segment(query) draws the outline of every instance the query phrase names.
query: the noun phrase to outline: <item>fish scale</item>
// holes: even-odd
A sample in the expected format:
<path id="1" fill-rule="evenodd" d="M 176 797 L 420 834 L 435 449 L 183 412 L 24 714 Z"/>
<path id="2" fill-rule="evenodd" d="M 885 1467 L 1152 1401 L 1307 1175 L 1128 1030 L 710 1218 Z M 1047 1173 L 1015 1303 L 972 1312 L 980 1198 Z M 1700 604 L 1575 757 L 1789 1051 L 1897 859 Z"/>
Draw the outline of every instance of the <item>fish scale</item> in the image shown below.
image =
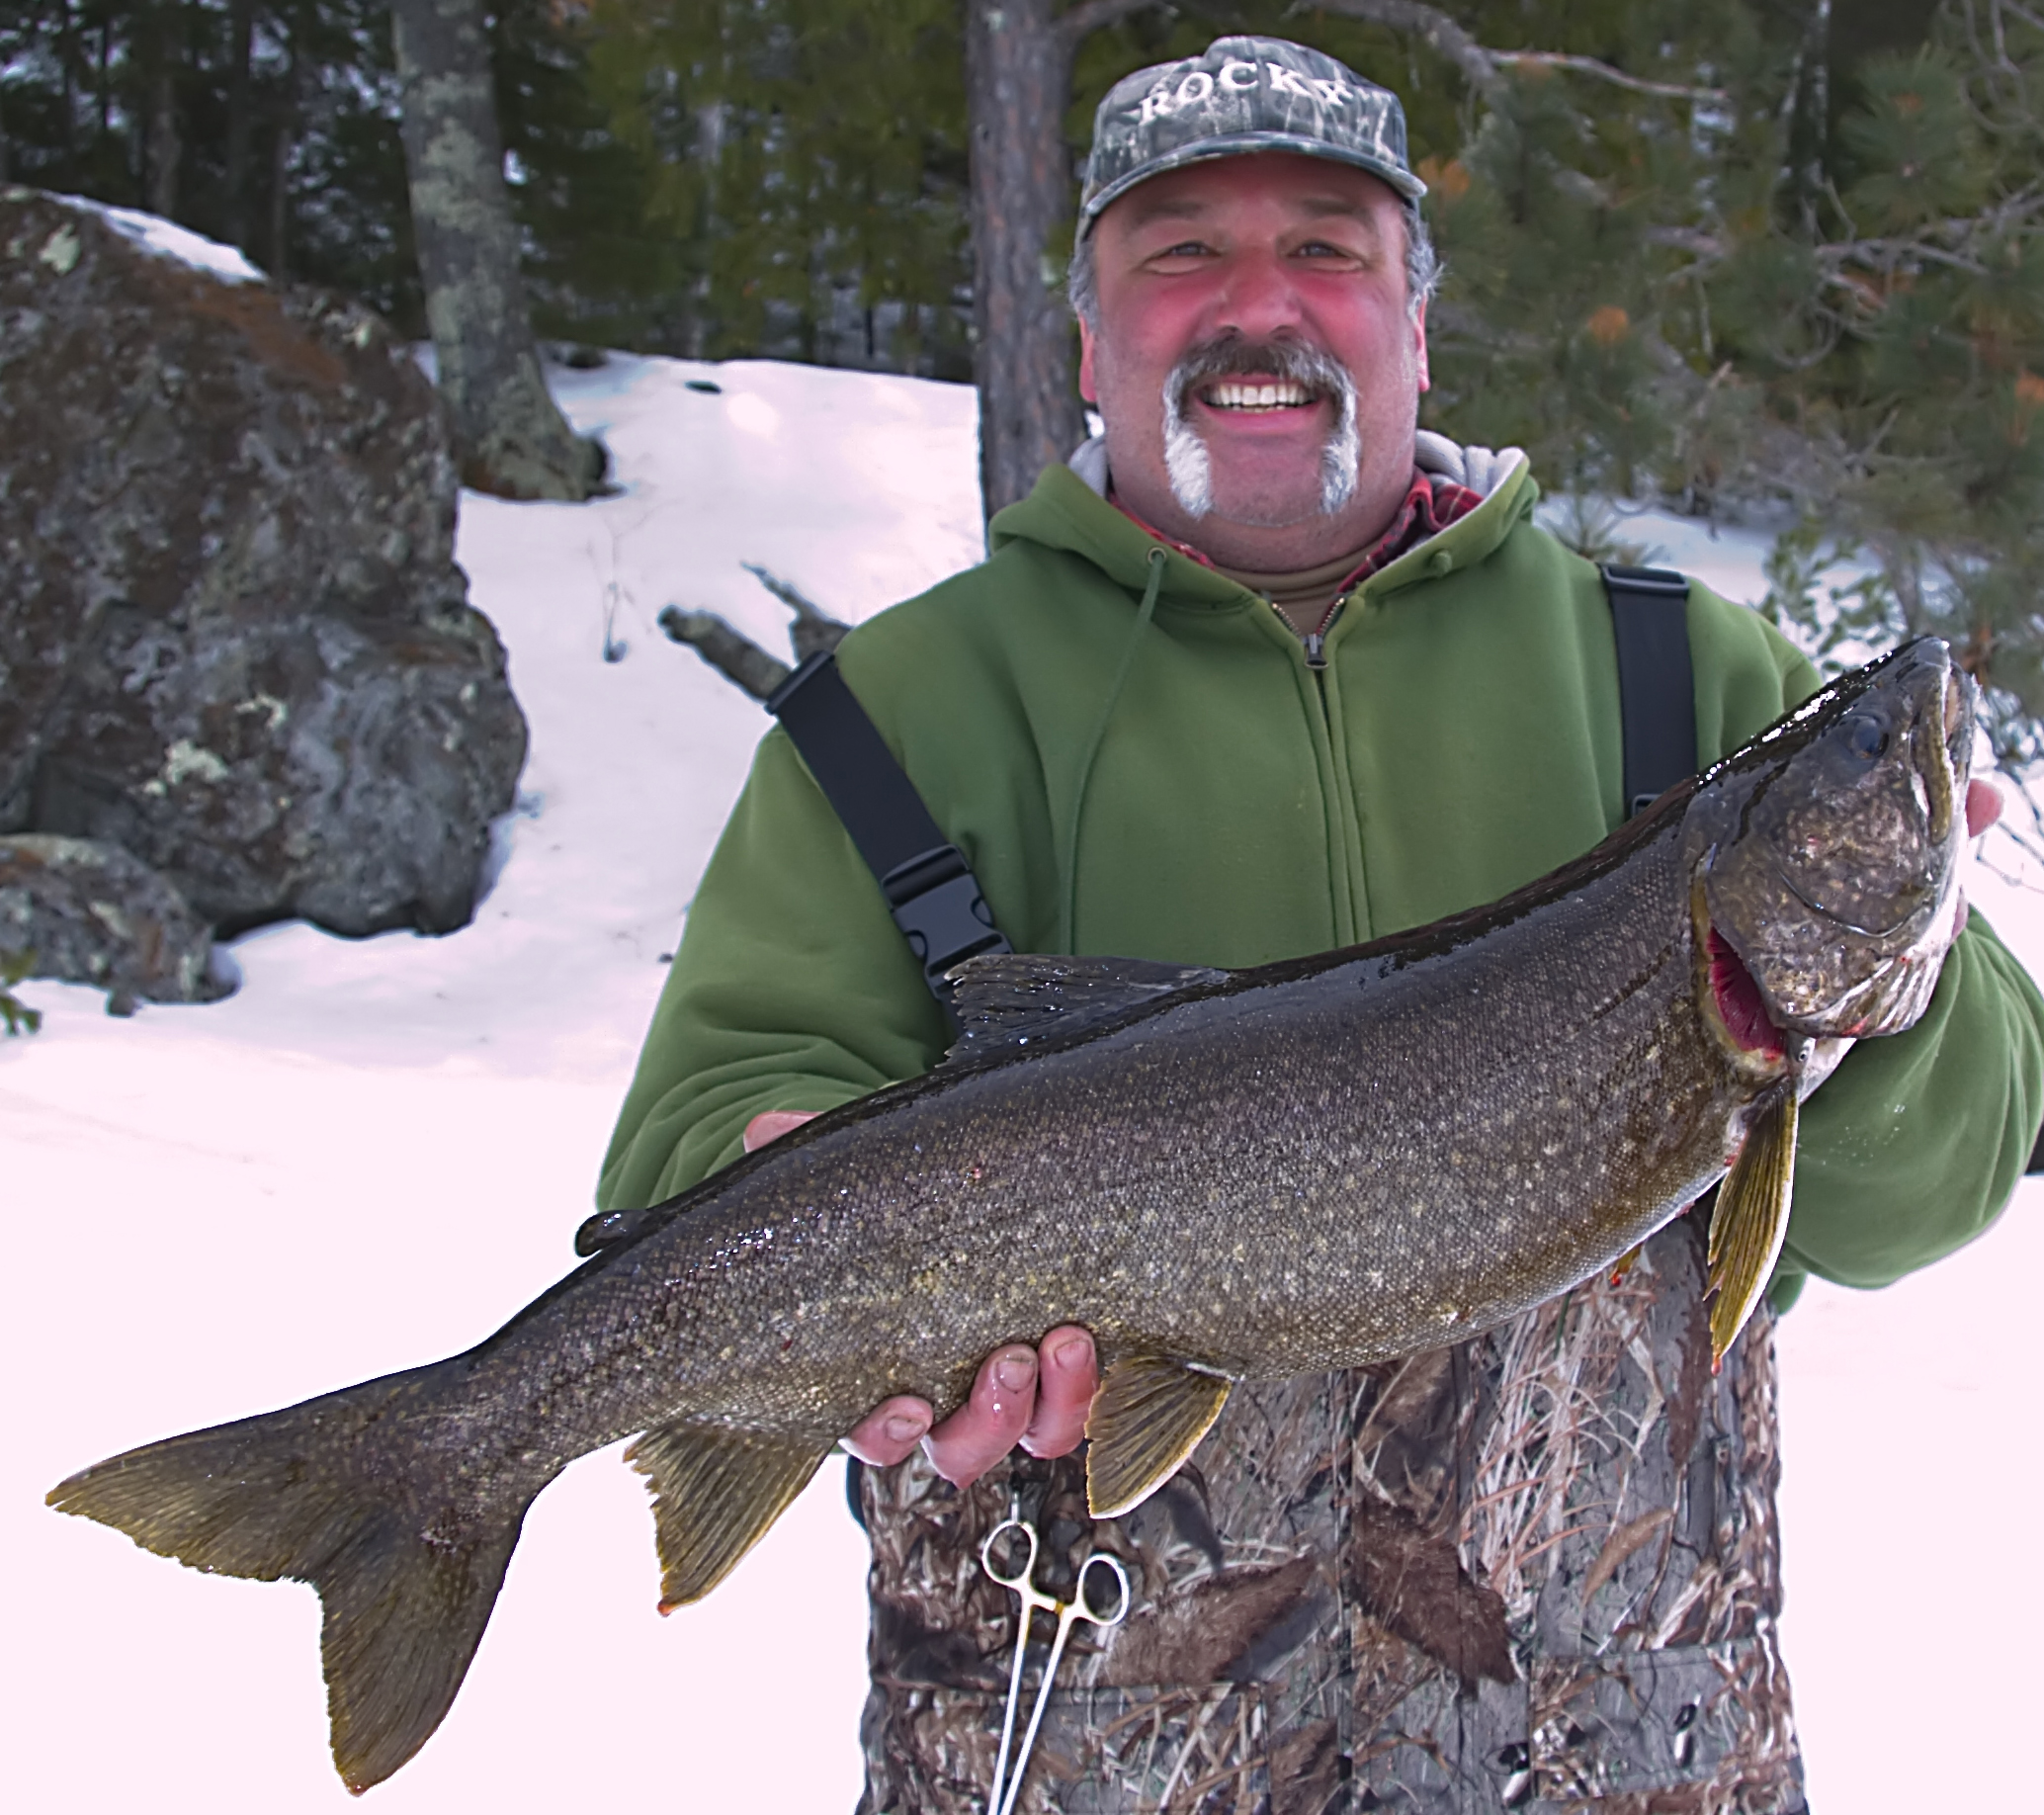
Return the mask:
<path id="1" fill-rule="evenodd" d="M 577 1241 L 588 1261 L 470 1352 L 265 1416 L 144 1446 L 75 1475 L 49 1498 L 199 1568 L 318 1587 L 336 1765 L 358 1790 L 401 1767 L 444 1715 L 480 1637 L 527 1506 L 567 1461 L 625 1435 L 653 1490 L 665 1607 L 708 1594 L 801 1489 L 841 1432 L 894 1393 L 962 1404 L 982 1354 L 1069 1322 L 1092 1330 L 1105 1372 L 1088 1420 L 1087 1494 L 1095 1516 L 1120 1515 L 1166 1480 L 1214 1422 L 1233 1382 L 1350 1367 L 1465 1340 L 1606 1269 L 1722 1178 L 1711 1235 L 1714 1345 L 1722 1354 L 1767 1280 L 1788 1216 L 1798 1105 L 1857 1036 L 1897 1031 L 1920 1015 L 1954 931 L 1971 700 L 1943 646 L 1926 640 L 1846 678 L 1569 867 L 1494 906 L 1370 945 L 1235 973 L 1107 959 L 1006 956 L 977 960 L 956 975 L 962 1038 L 945 1067 L 815 1119 L 653 1211 L 593 1218 Z"/>

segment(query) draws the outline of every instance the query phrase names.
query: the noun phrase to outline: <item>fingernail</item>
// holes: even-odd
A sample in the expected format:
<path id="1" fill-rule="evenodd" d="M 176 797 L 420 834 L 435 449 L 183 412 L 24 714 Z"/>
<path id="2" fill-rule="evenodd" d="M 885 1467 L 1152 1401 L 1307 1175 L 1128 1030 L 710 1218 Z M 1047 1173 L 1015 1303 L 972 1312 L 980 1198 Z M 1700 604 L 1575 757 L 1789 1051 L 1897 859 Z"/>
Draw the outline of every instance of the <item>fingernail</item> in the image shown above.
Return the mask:
<path id="1" fill-rule="evenodd" d="M 894 1414 L 887 1420 L 885 1426 L 887 1436 L 891 1442 L 900 1443 L 913 1441 L 922 1435 L 928 1427 L 927 1420 L 909 1414 Z"/>
<path id="2" fill-rule="evenodd" d="M 1019 1391 L 1031 1384 L 1035 1373 L 1034 1355 L 1023 1353 L 1006 1356 L 996 1363 L 993 1373 L 997 1384 L 1010 1391 Z"/>
<path id="3" fill-rule="evenodd" d="M 1069 1371 L 1078 1371 L 1090 1362 L 1092 1354 L 1092 1344 L 1089 1337 L 1075 1336 L 1060 1341 L 1051 1352 L 1050 1358 L 1059 1368 Z"/>

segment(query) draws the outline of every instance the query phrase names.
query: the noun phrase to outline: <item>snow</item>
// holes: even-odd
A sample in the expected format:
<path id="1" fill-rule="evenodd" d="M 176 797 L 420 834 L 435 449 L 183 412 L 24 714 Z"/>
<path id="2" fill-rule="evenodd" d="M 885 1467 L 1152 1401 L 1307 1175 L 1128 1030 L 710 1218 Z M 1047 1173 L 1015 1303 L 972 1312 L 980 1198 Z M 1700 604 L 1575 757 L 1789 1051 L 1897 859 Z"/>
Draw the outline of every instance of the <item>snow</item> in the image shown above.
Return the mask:
<path id="1" fill-rule="evenodd" d="M 48 198 L 78 211 L 94 214 L 148 252 L 209 272 L 227 283 L 266 282 L 265 274 L 236 249 L 206 237 L 156 215 L 108 205 L 76 195 L 52 195 Z"/>
<path id="2" fill-rule="evenodd" d="M 738 564 L 756 561 L 855 620 L 972 562 L 979 551 L 972 393 L 951 386 L 783 366 L 624 359 L 556 381 L 577 427 L 605 435 L 625 491 L 581 508 L 464 499 L 459 555 L 505 641 L 534 740 L 500 882 L 468 931 L 346 942 L 291 924 L 237 942 L 244 988 L 228 1002 L 108 1019 L 93 992 L 38 983 L 21 993 L 48 1016 L 40 1036 L 0 1042 L 0 1166 L 21 1282 L 0 1342 L 16 1410 L 0 1470 L 0 1536 L 13 1567 L 5 1688 L 19 1806 L 296 1813 L 348 1805 L 326 1759 L 315 1599 L 301 1588 L 203 1579 L 40 1504 L 62 1475 L 128 1445 L 436 1357 L 478 1339 L 561 1272 L 692 887 L 764 725 L 757 708 L 654 628 L 666 602 L 717 609 L 777 648 L 786 614 Z M 1939 1806 L 2012 1809 L 2026 1793 L 2027 1638 L 2044 1616 L 2044 1589 L 2018 1562 L 2040 1484 L 2019 1355 L 2044 1246 L 2033 1184 L 1988 1241 L 1888 1294 L 1813 1289 L 1783 1330 L 1787 1641 L 1817 1807 L 1873 1815 Z M 794 1814 L 854 1804 L 864 1669 L 863 1550 L 833 1466 L 708 1602 L 660 1621 L 644 1488 L 612 1450 L 578 1462 L 536 1503 L 478 1660 L 443 1730 L 373 1801 L 383 1814 L 651 1806 Z M 1670 522 L 1627 531 L 1734 593 L 1756 596 L 1758 544 Z M 1985 875 L 1975 895 L 2034 966 L 2044 961 L 2044 912 Z"/>

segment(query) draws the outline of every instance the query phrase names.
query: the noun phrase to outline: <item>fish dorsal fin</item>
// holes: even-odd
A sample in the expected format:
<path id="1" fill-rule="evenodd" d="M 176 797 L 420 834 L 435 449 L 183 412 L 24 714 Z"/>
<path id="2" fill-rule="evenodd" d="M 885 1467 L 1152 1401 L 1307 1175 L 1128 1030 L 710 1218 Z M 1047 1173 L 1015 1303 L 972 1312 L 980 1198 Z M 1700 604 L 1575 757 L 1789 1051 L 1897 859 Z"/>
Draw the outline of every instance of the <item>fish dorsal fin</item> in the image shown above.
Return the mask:
<path id="1" fill-rule="evenodd" d="M 1087 1498 L 1094 1518 L 1118 1517 L 1134 1509 L 1169 1479 L 1192 1452 L 1218 1417 L 1233 1387 L 1230 1378 L 1179 1361 L 1139 1356 L 1117 1359 L 1108 1368 L 1088 1414 Z"/>
<path id="2" fill-rule="evenodd" d="M 1040 1038 L 1076 1032 L 1129 1010 L 1199 986 L 1226 980 L 1228 971 L 1124 958 L 1000 954 L 972 959 L 953 970 L 952 1007 L 962 1030 L 947 1063 L 1025 1048 Z"/>
<path id="3" fill-rule="evenodd" d="M 1782 1247 L 1790 1214 L 1799 1118 L 1797 1083 L 1793 1076 L 1754 1114 L 1737 1162 L 1719 1189 L 1708 1241 L 1708 1287 L 1717 1291 L 1710 1318 L 1714 1363 L 1721 1360 L 1750 1316 L 1770 1276 Z"/>
<path id="4" fill-rule="evenodd" d="M 661 1613 L 703 1598 L 722 1581 L 802 1491 L 829 1451 L 818 1451 L 811 1442 L 681 1421 L 645 1431 L 626 1452 L 626 1459 L 646 1476 L 653 1495 L 658 1553 L 662 1569 Z"/>

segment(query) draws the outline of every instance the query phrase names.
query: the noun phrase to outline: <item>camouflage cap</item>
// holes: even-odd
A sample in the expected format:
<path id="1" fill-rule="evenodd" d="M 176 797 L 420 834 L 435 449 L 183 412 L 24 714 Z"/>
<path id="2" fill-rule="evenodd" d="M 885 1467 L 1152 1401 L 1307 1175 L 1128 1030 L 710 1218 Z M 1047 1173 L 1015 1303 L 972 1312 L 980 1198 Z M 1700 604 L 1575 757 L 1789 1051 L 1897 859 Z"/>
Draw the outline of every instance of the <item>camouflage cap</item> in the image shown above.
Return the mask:
<path id="1" fill-rule="evenodd" d="M 1407 166 L 1405 115 L 1397 95 L 1361 78 L 1333 57 L 1286 40 L 1234 35 L 1216 40 L 1201 55 L 1139 70 L 1117 82 L 1097 111 L 1077 228 L 1081 239 L 1108 205 L 1140 182 L 1192 162 L 1255 152 L 1284 151 L 1340 161 L 1377 175 L 1413 208 L 1427 186 Z"/>

